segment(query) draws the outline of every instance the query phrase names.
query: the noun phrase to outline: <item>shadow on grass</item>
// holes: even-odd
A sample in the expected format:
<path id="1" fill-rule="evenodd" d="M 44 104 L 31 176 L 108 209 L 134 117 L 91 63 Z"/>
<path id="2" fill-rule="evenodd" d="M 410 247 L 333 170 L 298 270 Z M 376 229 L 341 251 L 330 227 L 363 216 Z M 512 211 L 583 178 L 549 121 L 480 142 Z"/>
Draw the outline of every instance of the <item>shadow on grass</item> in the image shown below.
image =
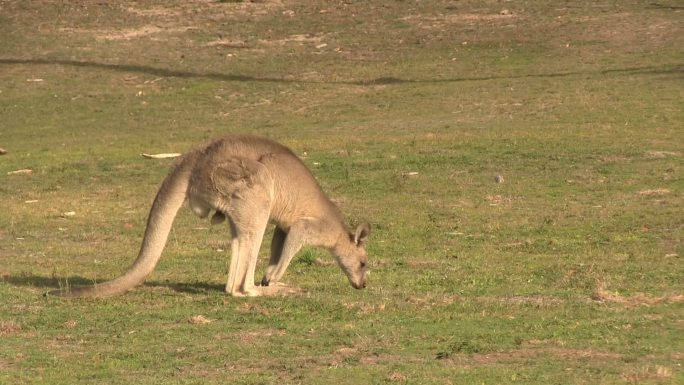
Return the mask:
<path id="1" fill-rule="evenodd" d="M 179 283 L 163 282 L 151 281 L 143 284 L 143 286 L 155 288 L 168 288 L 179 293 L 198 294 L 210 292 L 225 292 L 225 285 L 206 283 L 201 282 L 185 283 Z"/>
<path id="2" fill-rule="evenodd" d="M 96 283 L 91 279 L 79 276 L 61 277 L 48 277 L 25 274 L 20 275 L 0 277 L 0 282 L 5 282 L 18 287 L 27 287 L 44 288 L 45 290 L 60 289 L 68 286 L 72 287 L 77 286 L 87 286 Z M 149 281 L 140 286 L 155 288 L 168 288 L 174 291 L 182 293 L 195 294 L 219 291 L 224 292 L 224 285 L 199 282 L 183 283 Z"/>
<path id="3" fill-rule="evenodd" d="M 71 286 L 78 285 L 89 285 L 93 283 L 93 280 L 78 276 L 74 276 L 66 278 L 54 277 L 45 277 L 33 275 L 23 274 L 22 275 L 12 276 L 3 276 L 0 280 L 1 282 L 5 282 L 15 286 L 35 287 L 44 288 L 59 288 L 64 287 L 67 283 Z"/>
<path id="4" fill-rule="evenodd" d="M 55 65 L 90 68 L 96 68 L 114 71 L 144 73 L 160 77 L 197 78 L 203 78 L 221 81 L 289 83 L 331 84 L 358 85 L 362 86 L 369 85 L 418 84 L 459 82 L 468 81 L 481 81 L 505 79 L 540 78 L 554 78 L 584 75 L 635 74 L 650 74 L 657 75 L 668 74 L 684 76 L 684 65 L 659 65 L 596 70 L 533 74 L 507 75 L 499 75 L 472 77 L 465 77 L 445 79 L 405 79 L 393 77 L 381 77 L 373 79 L 344 81 L 323 81 L 290 79 L 270 77 L 256 77 L 244 75 L 228 74 L 213 72 L 196 72 L 131 64 L 118 64 L 60 59 L 48 59 L 44 58 L 32 59 L 0 58 L 0 65 Z"/>

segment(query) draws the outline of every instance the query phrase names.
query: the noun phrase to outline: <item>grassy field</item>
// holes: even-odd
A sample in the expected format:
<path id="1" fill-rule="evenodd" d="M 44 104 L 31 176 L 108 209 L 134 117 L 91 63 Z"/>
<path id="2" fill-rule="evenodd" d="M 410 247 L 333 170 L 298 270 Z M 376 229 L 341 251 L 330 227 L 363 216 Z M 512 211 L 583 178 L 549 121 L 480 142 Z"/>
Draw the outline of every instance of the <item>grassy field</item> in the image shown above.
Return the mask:
<path id="1" fill-rule="evenodd" d="M 0 147 L 8 152 L 0 157 L 0 384 L 667 384 L 684 383 L 684 26 L 684 8 L 679 1 L 334 1 L 0 1 Z M 369 245 L 372 273 L 368 289 L 355 291 L 324 250 L 304 249 L 284 278 L 303 292 L 287 297 L 238 299 L 225 295 L 230 231 L 225 226 L 213 227 L 182 209 L 160 264 L 147 283 L 126 295 L 106 300 L 64 300 L 43 296 L 50 288 L 104 281 L 122 273 L 137 253 L 151 201 L 171 162 L 141 158 L 140 153 L 179 152 L 224 133 L 252 133 L 278 139 L 300 155 L 353 224 L 367 219 L 374 225 Z M 264 271 L 265 245 L 258 270 Z"/>

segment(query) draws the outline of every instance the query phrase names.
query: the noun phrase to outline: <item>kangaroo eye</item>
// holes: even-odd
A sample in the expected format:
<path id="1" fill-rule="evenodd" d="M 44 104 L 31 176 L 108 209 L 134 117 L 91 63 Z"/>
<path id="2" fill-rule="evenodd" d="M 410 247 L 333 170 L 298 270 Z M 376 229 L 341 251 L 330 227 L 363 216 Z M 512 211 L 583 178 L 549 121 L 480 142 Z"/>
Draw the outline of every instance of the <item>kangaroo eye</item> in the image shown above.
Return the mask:
<path id="1" fill-rule="evenodd" d="M 365 268 L 366 266 L 366 262 L 362 262 L 364 261 L 360 262 L 360 268 Z"/>

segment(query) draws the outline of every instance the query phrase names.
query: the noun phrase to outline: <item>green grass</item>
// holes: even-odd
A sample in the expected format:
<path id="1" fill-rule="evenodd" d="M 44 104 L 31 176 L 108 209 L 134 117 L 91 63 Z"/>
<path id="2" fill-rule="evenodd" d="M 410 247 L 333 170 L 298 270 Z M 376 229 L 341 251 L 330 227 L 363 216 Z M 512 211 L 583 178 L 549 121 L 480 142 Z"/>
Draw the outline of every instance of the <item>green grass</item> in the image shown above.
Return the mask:
<path id="1" fill-rule="evenodd" d="M 73 3 L 15 2 L 0 4 L 0 147 L 9 151 L 0 162 L 0 384 L 212 384 L 386 384 L 657 384 L 682 383 L 684 280 L 684 179 L 684 74 L 682 10 L 675 2 L 534 2 L 445 2 L 163 2 Z M 353 224 L 368 219 L 373 225 L 369 248 L 372 270 L 367 290 L 354 291 L 324 250 L 305 249 L 292 264 L 284 279 L 304 292 L 289 297 L 236 299 L 223 294 L 230 248 L 226 226 L 212 227 L 182 210 L 161 261 L 145 286 L 113 299 L 65 301 L 42 295 L 51 288 L 104 281 L 121 274 L 137 253 L 151 201 L 171 162 L 140 158 L 141 152 L 179 152 L 219 135 L 237 132 L 264 135 L 282 141 L 299 153 Z M 264 245 L 258 270 L 262 273 L 268 245 Z M 18 169 L 32 169 L 31 174 L 7 175 Z M 209 322 L 192 322 L 199 315 Z"/>

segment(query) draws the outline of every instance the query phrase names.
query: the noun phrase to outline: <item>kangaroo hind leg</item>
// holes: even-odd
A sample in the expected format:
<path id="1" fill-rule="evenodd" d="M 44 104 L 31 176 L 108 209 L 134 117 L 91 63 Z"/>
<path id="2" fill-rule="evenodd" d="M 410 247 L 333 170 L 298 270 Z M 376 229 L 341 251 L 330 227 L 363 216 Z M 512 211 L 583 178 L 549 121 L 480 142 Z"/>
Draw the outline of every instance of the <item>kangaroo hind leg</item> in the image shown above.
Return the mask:
<path id="1" fill-rule="evenodd" d="M 217 221 L 227 216 L 230 221 L 232 240 L 232 252 L 226 291 L 235 296 L 256 296 L 261 294 L 254 284 L 254 275 L 258 254 L 268 222 L 270 216 L 273 193 L 274 183 L 269 171 L 264 164 L 245 158 L 228 158 L 213 163 L 209 172 L 211 189 L 217 198 L 217 208 L 220 212 L 215 215 Z"/>
<path id="2" fill-rule="evenodd" d="M 260 288 L 254 286 L 254 275 L 259 251 L 268 221 L 268 215 L 258 215 L 254 216 L 248 221 L 241 220 L 239 214 L 237 219 L 231 218 L 232 246 L 228 280 L 225 291 L 234 296 L 257 296 L 262 295 Z"/>

